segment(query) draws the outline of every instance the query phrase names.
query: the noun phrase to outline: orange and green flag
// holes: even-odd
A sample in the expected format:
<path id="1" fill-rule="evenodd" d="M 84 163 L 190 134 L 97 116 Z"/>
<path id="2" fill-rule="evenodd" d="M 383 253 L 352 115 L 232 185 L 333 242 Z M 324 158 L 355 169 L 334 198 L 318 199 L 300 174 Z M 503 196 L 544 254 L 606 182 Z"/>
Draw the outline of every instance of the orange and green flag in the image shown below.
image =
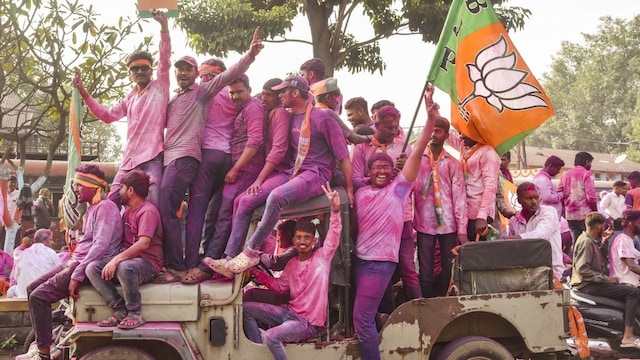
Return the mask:
<path id="1" fill-rule="evenodd" d="M 551 102 L 511 41 L 504 27 L 493 10 L 490 0 L 453 0 L 437 46 L 436 53 L 430 69 L 428 80 L 451 97 L 451 123 L 460 132 L 478 142 L 493 146 L 499 154 L 504 154 L 554 114 L 554 110 Z"/>
<path id="2" fill-rule="evenodd" d="M 78 204 L 76 196 L 72 189 L 71 182 L 74 177 L 76 168 L 81 165 L 82 148 L 81 145 L 81 128 L 82 124 L 81 101 L 78 89 L 74 87 L 72 90 L 72 95 L 70 107 L 69 122 L 68 154 L 67 167 L 67 171 L 65 183 L 63 199 L 64 217 L 64 222 L 68 229 L 75 229 L 79 221 L 83 211 Z"/>

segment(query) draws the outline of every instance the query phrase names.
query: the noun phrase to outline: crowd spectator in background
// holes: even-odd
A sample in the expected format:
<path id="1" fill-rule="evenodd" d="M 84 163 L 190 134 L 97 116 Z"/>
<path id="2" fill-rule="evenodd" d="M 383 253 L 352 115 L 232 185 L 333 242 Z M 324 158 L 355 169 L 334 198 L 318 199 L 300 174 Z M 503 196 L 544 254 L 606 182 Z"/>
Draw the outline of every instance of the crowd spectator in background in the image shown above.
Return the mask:
<path id="1" fill-rule="evenodd" d="M 632 189 L 628 190 L 625 196 L 625 204 L 627 208 L 631 208 L 636 210 L 640 210 L 640 171 L 633 171 L 628 175 L 627 179 L 631 188 Z"/>
<path id="2" fill-rule="evenodd" d="M 51 247 L 53 245 L 52 232 L 50 229 L 38 229 L 33 236 L 33 245 L 24 250 L 16 261 L 14 274 L 17 284 L 10 289 L 9 297 L 23 298 L 27 298 L 27 285 L 37 278 L 59 265 L 61 263 L 60 259 L 56 253 Z"/>
<path id="3" fill-rule="evenodd" d="M 33 204 L 33 212 L 35 227 L 37 229 L 49 229 L 51 225 L 51 219 L 54 215 L 54 207 L 49 189 L 43 188 L 39 190 L 39 195 L 37 199 Z"/>
<path id="4" fill-rule="evenodd" d="M 574 163 L 574 167 L 563 174 L 558 185 L 558 192 L 562 192 L 564 201 L 565 211 L 565 217 L 569 224 L 571 230 L 574 243 L 581 233 L 586 230 L 585 221 L 586 214 L 592 211 L 597 211 L 597 197 L 595 191 L 595 185 L 593 173 L 590 171 L 593 159 L 592 155 L 586 152 L 578 152 L 575 156 Z"/>
<path id="5" fill-rule="evenodd" d="M 0 250 L 0 296 L 5 296 L 10 286 L 10 275 L 14 264 L 12 258 L 10 254 L 4 251 Z"/>
<path id="6" fill-rule="evenodd" d="M 557 210 L 558 218 L 563 217 L 563 196 L 562 192 L 558 192 L 556 186 L 554 186 L 551 179 L 557 175 L 565 164 L 563 160 L 553 154 L 545 160 L 544 167 L 533 177 L 533 183 L 538 187 L 542 205 L 550 206 Z"/>
<path id="7" fill-rule="evenodd" d="M 613 225 L 615 231 L 622 231 L 622 217 L 623 213 L 626 209 L 625 200 L 627 182 L 618 180 L 613 183 L 613 189 L 606 195 L 602 199 L 600 203 L 600 207 L 604 213 L 604 214 Z"/>

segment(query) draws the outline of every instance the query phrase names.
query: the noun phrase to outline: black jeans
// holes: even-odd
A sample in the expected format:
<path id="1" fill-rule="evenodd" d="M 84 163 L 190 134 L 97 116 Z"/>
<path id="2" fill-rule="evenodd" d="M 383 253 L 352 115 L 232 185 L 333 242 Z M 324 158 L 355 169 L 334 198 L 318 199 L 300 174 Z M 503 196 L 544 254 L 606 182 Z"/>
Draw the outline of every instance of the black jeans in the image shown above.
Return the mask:
<path id="1" fill-rule="evenodd" d="M 597 283 L 590 283 L 579 289 L 579 291 L 587 294 L 615 299 L 619 300 L 626 301 L 624 320 L 625 326 L 633 326 L 637 307 L 640 301 L 640 289 L 633 286 L 628 285 L 605 283 Z"/>

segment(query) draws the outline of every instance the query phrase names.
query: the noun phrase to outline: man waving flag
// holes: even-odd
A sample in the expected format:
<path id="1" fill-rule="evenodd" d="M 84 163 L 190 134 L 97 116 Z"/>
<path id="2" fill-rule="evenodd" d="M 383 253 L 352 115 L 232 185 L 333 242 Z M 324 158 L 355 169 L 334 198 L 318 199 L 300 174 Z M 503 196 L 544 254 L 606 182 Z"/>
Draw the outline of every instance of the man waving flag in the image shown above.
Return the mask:
<path id="1" fill-rule="evenodd" d="M 436 52 L 429 74 L 429 79 L 435 86 L 449 94 L 452 102 L 451 115 L 452 125 L 459 131 L 475 141 L 493 146 L 502 155 L 554 114 L 553 106 L 550 101 L 509 38 L 504 27 L 493 10 L 490 0 L 453 0 L 438 43 Z"/>

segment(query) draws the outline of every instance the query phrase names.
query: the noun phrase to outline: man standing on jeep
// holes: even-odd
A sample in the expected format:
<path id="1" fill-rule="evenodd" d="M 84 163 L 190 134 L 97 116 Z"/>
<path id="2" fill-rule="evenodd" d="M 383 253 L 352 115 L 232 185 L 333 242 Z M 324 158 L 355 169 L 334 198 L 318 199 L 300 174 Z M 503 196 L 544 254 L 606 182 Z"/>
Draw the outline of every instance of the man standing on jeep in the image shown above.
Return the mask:
<path id="1" fill-rule="evenodd" d="M 79 203 L 89 203 L 84 222 L 84 233 L 78 242 L 74 252 L 68 261 L 54 268 L 30 283 L 27 288 L 30 318 L 35 333 L 35 337 L 38 348 L 38 354 L 33 357 L 16 357 L 16 359 L 50 359 L 50 348 L 52 344 L 52 319 L 51 304 L 69 296 L 76 300 L 79 296 L 79 286 L 86 277 L 85 272 L 87 265 L 96 260 L 115 256 L 121 248 L 123 226 L 118 207 L 113 201 L 104 200 L 109 188 L 103 171 L 95 165 L 84 165 L 77 168 L 73 181 L 73 188 Z"/>
<path id="2" fill-rule="evenodd" d="M 278 306 L 266 303 L 246 302 L 243 306 L 243 324 L 247 338 L 256 343 L 265 343 L 275 359 L 287 359 L 283 342 L 300 342 L 317 335 L 326 323 L 330 271 L 332 258 L 340 242 L 340 235 L 342 227 L 340 213 L 340 198 L 337 191 L 332 190 L 328 181 L 322 188 L 331 204 L 331 214 L 328 232 L 322 246 L 314 251 L 316 228 L 311 221 L 299 221 L 296 225 L 296 230 L 292 241 L 299 255 L 287 263 L 281 277 L 275 278 L 262 271 L 252 269 L 252 274 L 259 283 L 280 294 L 290 294 L 289 306 Z M 258 322 L 265 325 L 269 328 L 261 335 Z"/>
<path id="3" fill-rule="evenodd" d="M 162 226 L 159 213 L 156 207 L 144 199 L 148 196 L 150 177 L 140 170 L 132 170 L 125 175 L 121 181 L 120 196 L 123 204 L 127 206 L 123 216 L 124 230 L 124 238 L 120 251 L 116 256 L 95 261 L 88 265 L 86 274 L 92 284 L 110 307 L 114 309 L 114 313 L 107 319 L 98 322 L 96 326 L 107 327 L 116 326 L 121 329 L 133 329 L 145 323 L 141 313 L 142 307 L 139 286 L 152 281 L 155 276 L 161 271 L 163 259 Z M 118 294 L 114 281 L 114 276 L 122 287 L 123 295 Z"/>
<path id="4" fill-rule="evenodd" d="M 417 177 L 422 156 L 431 137 L 435 119 L 429 116 L 424 128 L 412 151 L 402 169 L 394 179 L 394 161 L 388 154 L 379 152 L 372 155 L 368 162 L 370 178 L 370 184 L 359 189 L 356 194 L 355 205 L 358 233 L 355 244 L 353 265 L 356 291 L 353 313 L 354 326 L 358 337 L 358 345 L 361 358 L 369 360 L 380 359 L 379 343 L 375 320 L 377 310 L 398 262 L 402 233 L 405 223 L 403 217 L 398 215 L 403 213 L 406 205 L 410 199 L 413 183 Z M 399 119 L 400 113 L 392 106 L 384 106 L 378 111 L 377 115 Z M 379 122 L 386 122 L 384 118 L 378 117 Z M 438 106 L 432 102 L 431 106 Z"/>

